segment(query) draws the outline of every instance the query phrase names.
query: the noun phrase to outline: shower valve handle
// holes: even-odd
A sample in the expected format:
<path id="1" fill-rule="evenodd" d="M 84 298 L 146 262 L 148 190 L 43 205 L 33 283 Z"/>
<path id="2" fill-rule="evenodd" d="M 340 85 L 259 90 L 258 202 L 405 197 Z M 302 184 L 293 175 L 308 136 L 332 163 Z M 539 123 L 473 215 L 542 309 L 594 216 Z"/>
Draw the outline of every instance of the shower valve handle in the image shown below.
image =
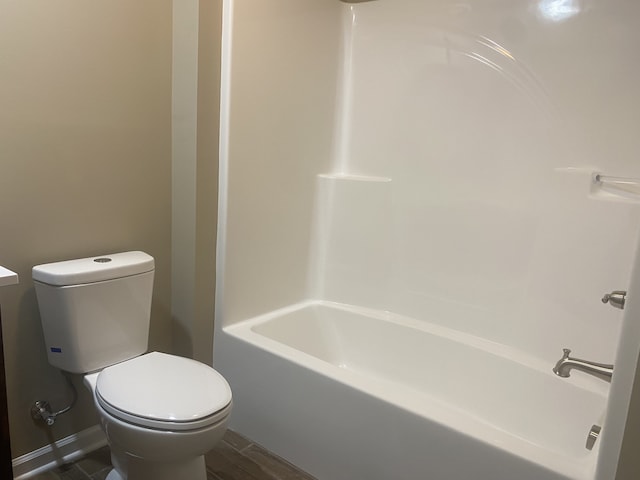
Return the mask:
<path id="1" fill-rule="evenodd" d="M 626 291 L 612 291 L 611 293 L 605 294 L 601 300 L 604 303 L 608 303 L 612 306 L 619 309 L 624 309 L 625 302 L 625 298 L 627 293 Z"/>

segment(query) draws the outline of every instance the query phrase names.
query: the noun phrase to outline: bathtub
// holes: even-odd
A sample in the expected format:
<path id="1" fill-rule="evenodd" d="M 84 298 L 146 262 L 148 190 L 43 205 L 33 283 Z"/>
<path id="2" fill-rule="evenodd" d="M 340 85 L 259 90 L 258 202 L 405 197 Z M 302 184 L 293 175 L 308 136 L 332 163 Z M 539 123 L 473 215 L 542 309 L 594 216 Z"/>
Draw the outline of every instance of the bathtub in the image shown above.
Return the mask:
<path id="1" fill-rule="evenodd" d="M 228 379 L 234 392 L 233 427 L 322 480 L 465 480 L 593 480 L 599 443 L 590 451 L 584 446 L 591 426 L 600 422 L 606 405 L 606 384 L 575 373 L 570 379 L 561 379 L 551 373 L 552 362 L 544 362 L 519 351 L 437 325 L 386 312 L 322 301 L 307 301 L 220 329 L 216 343 L 216 366 Z"/>

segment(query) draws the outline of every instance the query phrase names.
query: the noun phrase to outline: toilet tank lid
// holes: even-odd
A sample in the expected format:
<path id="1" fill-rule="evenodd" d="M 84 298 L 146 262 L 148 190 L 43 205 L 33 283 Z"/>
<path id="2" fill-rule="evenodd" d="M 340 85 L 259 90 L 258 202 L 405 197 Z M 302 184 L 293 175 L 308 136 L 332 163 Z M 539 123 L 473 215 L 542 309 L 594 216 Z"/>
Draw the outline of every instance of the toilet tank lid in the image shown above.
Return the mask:
<path id="1" fill-rule="evenodd" d="M 67 286 L 83 284 L 115 279 L 143 273 L 154 270 L 154 258 L 140 251 L 125 252 L 45 264 L 34 266 L 32 270 L 32 278 L 36 281 L 56 286 Z"/>

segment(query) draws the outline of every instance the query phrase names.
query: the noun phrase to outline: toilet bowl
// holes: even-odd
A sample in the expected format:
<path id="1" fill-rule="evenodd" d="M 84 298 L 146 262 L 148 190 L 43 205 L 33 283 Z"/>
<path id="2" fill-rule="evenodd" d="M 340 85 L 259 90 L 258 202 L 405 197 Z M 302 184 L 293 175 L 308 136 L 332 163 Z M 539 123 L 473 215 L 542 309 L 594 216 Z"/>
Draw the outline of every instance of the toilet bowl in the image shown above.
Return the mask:
<path id="1" fill-rule="evenodd" d="M 203 457 L 224 435 L 232 405 L 230 388 L 224 378 L 211 368 L 201 363 L 188 359 L 158 352 L 152 352 L 84 376 L 84 383 L 91 390 L 102 427 L 112 448 L 112 462 L 114 469 L 108 480 L 152 478 L 156 480 L 182 479 L 207 480 Z"/>
<path id="2" fill-rule="evenodd" d="M 107 480 L 207 480 L 204 456 L 224 435 L 232 406 L 231 390 L 225 379 L 211 367 L 191 359 L 159 352 L 147 353 L 154 268 L 154 258 L 143 252 L 125 252 L 116 254 L 39 265 L 32 269 L 49 362 L 54 366 L 68 372 L 84 374 L 84 383 L 92 393 L 95 406 L 111 449 L 113 469 L 108 475 Z"/>

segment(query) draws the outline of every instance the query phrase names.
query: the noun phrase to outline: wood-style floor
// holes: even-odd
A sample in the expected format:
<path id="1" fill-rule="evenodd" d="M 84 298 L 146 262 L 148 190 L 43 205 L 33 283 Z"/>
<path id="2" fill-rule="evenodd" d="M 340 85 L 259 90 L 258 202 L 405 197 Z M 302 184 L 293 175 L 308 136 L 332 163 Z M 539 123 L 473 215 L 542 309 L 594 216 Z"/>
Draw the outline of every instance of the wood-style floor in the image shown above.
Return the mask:
<path id="1" fill-rule="evenodd" d="M 206 455 L 207 475 L 208 480 L 316 480 L 312 476 L 306 473 L 248 439 L 232 431 L 227 431 L 223 440 L 210 452 Z M 77 461 L 32 477 L 35 480 L 104 480 L 111 469 L 109 448 L 104 447 Z"/>

